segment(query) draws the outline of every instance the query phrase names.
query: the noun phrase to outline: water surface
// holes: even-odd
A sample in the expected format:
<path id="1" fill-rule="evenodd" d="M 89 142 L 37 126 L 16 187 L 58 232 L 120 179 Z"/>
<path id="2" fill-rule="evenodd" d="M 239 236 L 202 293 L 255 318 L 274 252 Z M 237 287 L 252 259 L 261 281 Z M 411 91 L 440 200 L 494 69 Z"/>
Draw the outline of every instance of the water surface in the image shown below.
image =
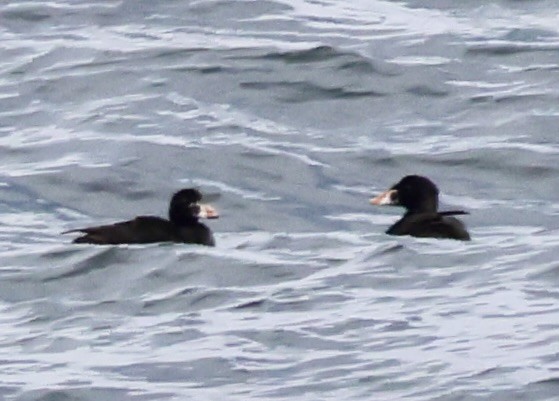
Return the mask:
<path id="1" fill-rule="evenodd" d="M 2 55 L 0 62 L 0 261 L 0 398 L 18 400 L 371 400 L 556 400 L 559 393 L 559 264 L 558 137 L 559 101 L 559 20 L 555 1 L 496 1 L 488 3 L 439 1 L 274 1 L 96 2 L 55 0 L 50 2 L 5 2 L 0 7 Z M 165 214 L 170 193 L 186 186 L 198 186 L 221 212 L 221 219 L 208 222 L 216 234 L 217 248 L 167 244 L 103 247 L 72 245 L 62 231 L 95 223 L 105 223 L 142 214 Z M 382 233 L 403 211 L 369 206 L 368 198 L 411 172 L 428 176 L 440 186 L 442 208 L 469 210 L 464 219 L 474 239 L 470 243 L 388 236 Z"/>

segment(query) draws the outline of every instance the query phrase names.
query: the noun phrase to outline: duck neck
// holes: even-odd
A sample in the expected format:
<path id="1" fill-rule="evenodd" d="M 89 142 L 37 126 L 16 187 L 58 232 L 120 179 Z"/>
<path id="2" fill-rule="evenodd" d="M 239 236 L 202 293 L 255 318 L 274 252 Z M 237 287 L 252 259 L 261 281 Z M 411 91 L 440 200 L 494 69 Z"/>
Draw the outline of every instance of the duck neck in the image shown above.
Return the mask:
<path id="1" fill-rule="evenodd" d="M 439 199 L 436 198 L 432 199 L 426 199 L 422 202 L 409 208 L 406 214 L 407 215 L 411 214 L 426 213 L 436 213 L 438 209 L 438 200 Z"/>
<path id="2" fill-rule="evenodd" d="M 190 226 L 198 224 L 198 218 L 189 214 L 183 212 L 172 207 L 169 211 L 169 220 L 177 226 Z"/>

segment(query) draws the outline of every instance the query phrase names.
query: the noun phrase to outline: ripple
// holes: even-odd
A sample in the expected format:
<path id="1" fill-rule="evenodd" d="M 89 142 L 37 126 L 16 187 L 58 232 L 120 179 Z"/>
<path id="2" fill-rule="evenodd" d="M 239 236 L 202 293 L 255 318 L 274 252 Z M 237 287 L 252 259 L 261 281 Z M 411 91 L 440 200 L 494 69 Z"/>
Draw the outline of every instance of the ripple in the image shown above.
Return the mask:
<path id="1" fill-rule="evenodd" d="M 522 43 L 498 40 L 491 40 L 480 43 L 473 43 L 469 45 L 468 53 L 476 55 L 476 54 L 495 55 L 493 56 L 511 55 L 528 52 L 551 51 L 556 51 L 559 47 L 559 43 L 555 42 L 549 43 L 542 43 L 538 42 L 530 43 Z"/>
<path id="2" fill-rule="evenodd" d="M 293 103 L 300 103 L 314 101 L 322 99 L 347 98 L 370 97 L 380 97 L 385 95 L 373 90 L 353 91 L 341 87 L 327 88 L 306 82 L 242 82 L 241 87 L 243 88 L 278 92 L 278 98 L 283 101 Z"/>

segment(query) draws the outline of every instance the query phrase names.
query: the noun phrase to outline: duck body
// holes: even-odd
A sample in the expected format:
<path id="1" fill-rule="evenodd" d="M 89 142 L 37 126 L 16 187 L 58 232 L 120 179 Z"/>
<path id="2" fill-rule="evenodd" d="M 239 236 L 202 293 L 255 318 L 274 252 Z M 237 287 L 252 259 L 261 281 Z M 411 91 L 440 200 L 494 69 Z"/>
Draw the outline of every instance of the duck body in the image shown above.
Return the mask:
<path id="1" fill-rule="evenodd" d="M 168 220 L 154 216 L 139 216 L 132 220 L 106 225 L 91 227 L 68 231 L 69 232 L 80 232 L 86 234 L 75 239 L 73 243 L 106 244 L 141 244 L 161 242 L 177 242 L 198 244 L 210 246 L 215 246 L 215 240 L 211 231 L 206 225 L 199 223 L 185 227 L 176 226 Z"/>
<path id="2" fill-rule="evenodd" d="M 470 236 L 463 223 L 455 217 L 439 213 L 414 213 L 412 214 L 406 213 L 403 217 L 389 228 L 386 233 L 392 235 L 408 235 L 416 237 L 433 238 L 442 238 L 462 240 L 471 240 Z"/>
<path id="3" fill-rule="evenodd" d="M 425 177 L 414 175 L 405 177 L 386 191 L 369 201 L 374 205 L 387 205 L 404 206 L 407 210 L 403 217 L 389 228 L 386 233 L 392 235 L 408 235 L 416 237 L 433 238 L 442 238 L 469 241 L 471 238 L 464 224 L 454 216 L 468 214 L 463 210 L 438 212 L 438 198 L 439 190 L 433 182 Z"/>
<path id="4" fill-rule="evenodd" d="M 173 195 L 169 210 L 169 219 L 153 216 L 140 216 L 131 220 L 110 224 L 77 229 L 64 232 L 69 233 L 77 232 L 85 234 L 74 239 L 73 243 L 80 243 L 106 245 L 111 244 L 141 244 L 163 242 L 189 243 L 210 246 L 215 246 L 215 239 L 210 229 L 204 224 L 199 222 L 198 218 L 218 218 L 217 212 L 210 206 L 197 203 L 201 200 L 201 193 L 195 189 L 183 189 Z"/>

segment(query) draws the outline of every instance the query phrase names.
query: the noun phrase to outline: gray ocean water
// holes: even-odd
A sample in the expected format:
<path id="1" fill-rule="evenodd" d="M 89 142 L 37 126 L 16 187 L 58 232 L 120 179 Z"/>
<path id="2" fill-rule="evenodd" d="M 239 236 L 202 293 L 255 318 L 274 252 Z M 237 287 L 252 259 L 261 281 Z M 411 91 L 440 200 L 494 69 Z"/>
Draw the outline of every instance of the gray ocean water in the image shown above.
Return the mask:
<path id="1" fill-rule="evenodd" d="M 52 0 L 42 1 L 2 1 L 0 7 L 0 399 L 48 401 L 89 400 L 365 400 L 462 401 L 559 400 L 559 10 L 557 1 L 297 0 L 229 1 Z M 200 188 L 222 215 L 208 223 L 217 236 L 215 249 L 191 245 L 106 246 L 73 245 L 65 230 L 147 214 L 165 215 L 171 193 L 190 185 Z M 368 199 L 410 173 L 426 175 L 440 186 L 442 209 L 465 209 L 472 242 L 387 236 L 383 231 L 403 213 L 402 209 L 369 206 Z"/>

